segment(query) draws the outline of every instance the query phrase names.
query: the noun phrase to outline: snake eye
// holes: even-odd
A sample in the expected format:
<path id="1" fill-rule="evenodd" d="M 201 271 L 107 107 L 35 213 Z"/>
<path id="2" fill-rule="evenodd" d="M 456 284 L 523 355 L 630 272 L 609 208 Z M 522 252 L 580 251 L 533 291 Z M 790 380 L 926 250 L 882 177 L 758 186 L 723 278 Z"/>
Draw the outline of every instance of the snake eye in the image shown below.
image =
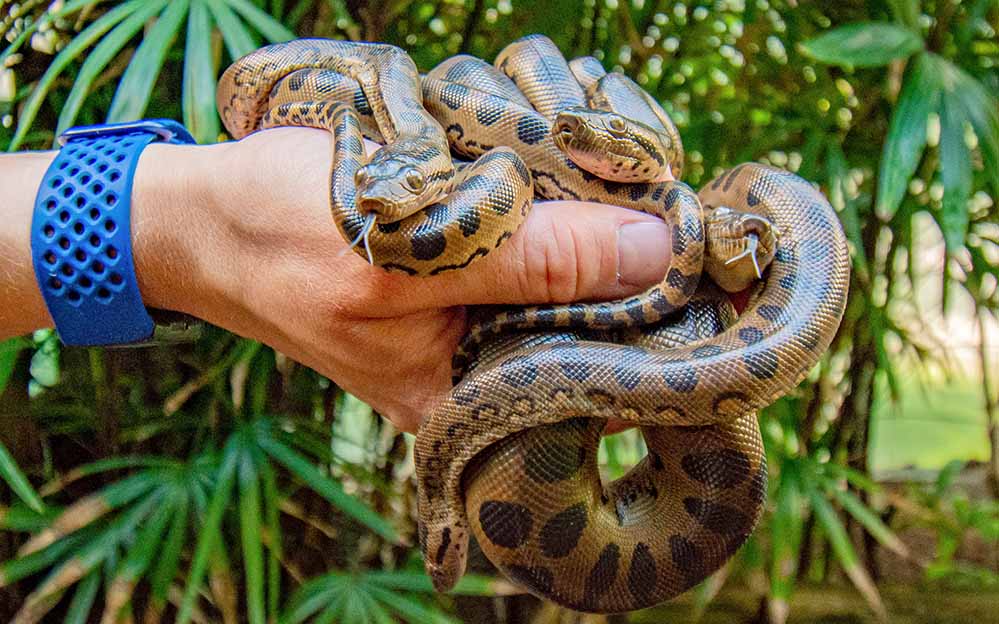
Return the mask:
<path id="1" fill-rule="evenodd" d="M 368 178 L 367 172 L 363 168 L 359 168 L 354 175 L 354 181 L 356 186 L 360 186 L 364 185 Z"/>
<path id="2" fill-rule="evenodd" d="M 416 193 L 422 190 L 425 185 L 425 180 L 422 174 L 420 174 L 416 169 L 410 169 L 405 172 L 404 183 L 405 187 L 412 193 Z"/>
<path id="3" fill-rule="evenodd" d="M 624 132 L 626 128 L 626 123 L 624 119 L 618 116 L 613 116 L 608 119 L 607 125 L 609 129 L 614 132 Z"/>

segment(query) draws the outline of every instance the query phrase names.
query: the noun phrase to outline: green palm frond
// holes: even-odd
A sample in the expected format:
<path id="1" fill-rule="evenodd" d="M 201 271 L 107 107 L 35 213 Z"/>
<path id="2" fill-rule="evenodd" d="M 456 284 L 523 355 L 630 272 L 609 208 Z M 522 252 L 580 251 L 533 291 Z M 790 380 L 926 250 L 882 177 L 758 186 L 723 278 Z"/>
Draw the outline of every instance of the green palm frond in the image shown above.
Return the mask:
<path id="1" fill-rule="evenodd" d="M 363 624 L 367 622 L 391 622 L 398 618 L 414 624 L 429 622 L 451 623 L 455 621 L 420 595 L 430 595 L 434 589 L 423 571 L 400 571 L 332 572 L 315 578 L 306 583 L 294 594 L 280 620 L 284 624 L 326 621 L 348 624 Z M 466 574 L 451 592 L 458 595 L 489 596 L 519 593 L 510 583 L 489 577 Z"/>
<path id="2" fill-rule="evenodd" d="M 232 58 L 247 53 L 258 44 L 257 35 L 270 42 L 292 39 L 295 35 L 271 16 L 245 0 L 130 0 L 111 7 L 66 43 L 33 88 L 17 117 L 17 127 L 7 149 L 14 152 L 24 143 L 41 109 L 53 91 L 57 79 L 71 68 L 78 67 L 73 87 L 61 109 L 55 135 L 74 124 L 97 79 L 107 71 L 111 63 L 123 53 L 130 56 L 127 67 L 116 89 L 107 121 L 125 121 L 141 118 L 148 109 L 154 87 L 158 85 L 165 60 L 171 52 L 186 20 L 184 52 L 185 64 L 180 90 L 185 123 L 199 142 L 214 142 L 219 136 L 219 124 L 214 105 L 214 86 L 220 60 L 213 50 L 213 33 L 218 31 Z M 101 10 L 98 0 L 78 0 L 46 13 L 17 36 L 0 54 L 0 64 L 20 49 L 35 32 L 56 20 L 89 9 Z M 127 46 L 138 44 L 132 52 Z"/>

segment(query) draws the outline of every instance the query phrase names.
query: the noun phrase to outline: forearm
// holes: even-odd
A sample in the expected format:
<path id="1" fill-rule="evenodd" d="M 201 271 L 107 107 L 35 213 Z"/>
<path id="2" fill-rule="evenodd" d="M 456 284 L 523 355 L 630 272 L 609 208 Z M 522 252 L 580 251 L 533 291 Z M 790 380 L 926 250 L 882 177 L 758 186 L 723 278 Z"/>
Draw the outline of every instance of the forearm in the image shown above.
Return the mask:
<path id="1" fill-rule="evenodd" d="M 54 152 L 34 152 L 0 156 L 0 206 L 2 210 L 0 217 L 0 340 L 51 325 L 51 320 L 47 312 L 34 275 L 30 245 L 30 229 L 35 195 L 42 177 L 54 156 Z"/>
<path id="2" fill-rule="evenodd" d="M 132 226 L 133 252 L 140 289 L 147 306 L 198 313 L 214 281 L 198 256 L 198 246 L 204 239 L 203 231 L 212 227 L 200 218 L 209 212 L 207 186 L 212 174 L 209 152 L 216 148 L 152 145 L 143 152 L 134 181 L 132 201 Z M 0 156 L 0 302 L 0 340 L 52 325 L 34 274 L 30 241 L 33 208 L 38 187 L 55 154 L 51 152 L 28 152 Z M 188 297 L 178 297 L 178 293 L 187 291 Z"/>

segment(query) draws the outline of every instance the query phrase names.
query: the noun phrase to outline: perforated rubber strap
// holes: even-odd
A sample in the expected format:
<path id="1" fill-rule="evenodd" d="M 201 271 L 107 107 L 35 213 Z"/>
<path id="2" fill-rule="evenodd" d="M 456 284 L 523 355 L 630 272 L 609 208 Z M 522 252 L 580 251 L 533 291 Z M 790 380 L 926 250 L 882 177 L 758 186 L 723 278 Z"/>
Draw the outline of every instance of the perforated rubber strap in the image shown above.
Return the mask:
<path id="1" fill-rule="evenodd" d="M 193 139 L 181 125 L 169 120 L 147 120 L 138 122 L 74 128 L 62 135 L 59 141 L 63 146 L 45 174 L 36 198 L 31 241 L 36 278 L 59 335 L 65 344 L 82 346 L 131 344 L 147 340 L 153 335 L 155 324 L 144 306 L 136 277 L 131 245 L 130 208 L 134 175 L 141 152 L 149 143 L 158 140 L 174 143 L 194 143 Z"/>

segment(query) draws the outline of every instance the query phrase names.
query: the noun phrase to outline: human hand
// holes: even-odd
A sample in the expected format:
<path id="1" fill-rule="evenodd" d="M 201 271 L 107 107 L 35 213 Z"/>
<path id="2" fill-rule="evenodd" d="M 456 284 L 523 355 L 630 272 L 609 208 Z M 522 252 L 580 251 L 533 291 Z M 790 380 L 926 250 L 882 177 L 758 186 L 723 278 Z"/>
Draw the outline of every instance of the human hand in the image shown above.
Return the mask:
<path id="1" fill-rule="evenodd" d="M 436 400 L 449 390 L 451 357 L 466 329 L 464 304 L 520 304 L 614 299 L 635 294 L 661 281 L 669 261 L 669 230 L 660 220 L 631 210 L 583 202 L 538 202 L 524 225 L 504 246 L 466 269 L 426 278 L 409 277 L 372 266 L 349 249 L 330 217 L 327 192 L 331 137 L 326 132 L 299 128 L 282 128 L 252 135 L 242 141 L 198 148 L 151 145 L 139 166 L 133 210 L 133 232 L 138 276 L 147 305 L 186 312 L 270 346 L 330 377 L 340 386 L 374 407 L 402 430 L 415 431 Z M 169 193 L 155 179 L 164 176 L 174 179 Z"/>

